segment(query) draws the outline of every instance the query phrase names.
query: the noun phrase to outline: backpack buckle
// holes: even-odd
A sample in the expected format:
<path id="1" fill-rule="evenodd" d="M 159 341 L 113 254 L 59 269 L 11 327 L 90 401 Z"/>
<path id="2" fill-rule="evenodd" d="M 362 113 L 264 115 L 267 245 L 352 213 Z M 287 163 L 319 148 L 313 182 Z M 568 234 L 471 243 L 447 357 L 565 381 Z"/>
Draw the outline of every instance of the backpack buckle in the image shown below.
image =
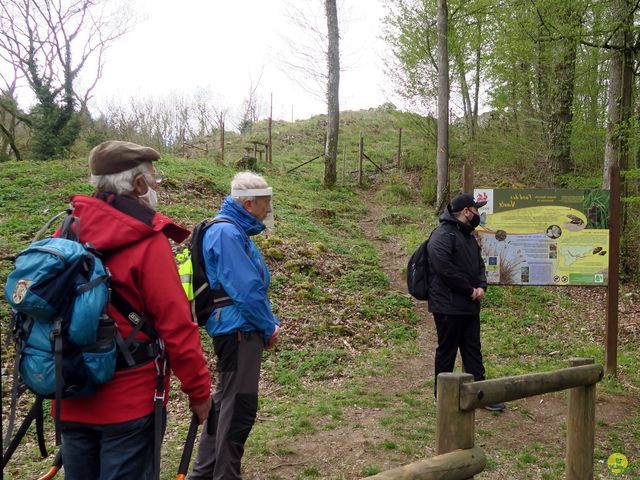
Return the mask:
<path id="1" fill-rule="evenodd" d="M 55 337 L 60 335 L 62 331 L 62 319 L 59 317 L 53 321 L 51 334 Z"/>

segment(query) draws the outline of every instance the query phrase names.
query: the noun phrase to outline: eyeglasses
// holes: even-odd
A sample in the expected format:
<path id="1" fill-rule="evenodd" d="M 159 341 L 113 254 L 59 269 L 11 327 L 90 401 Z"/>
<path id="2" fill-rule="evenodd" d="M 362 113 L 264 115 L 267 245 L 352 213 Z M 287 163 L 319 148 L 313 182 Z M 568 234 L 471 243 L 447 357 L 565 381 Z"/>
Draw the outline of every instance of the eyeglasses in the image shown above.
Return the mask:
<path id="1" fill-rule="evenodd" d="M 145 172 L 144 175 L 146 180 L 150 183 L 152 183 L 159 184 L 162 182 L 163 176 L 163 172 L 160 170 L 155 170 L 152 172 Z M 154 179 L 150 182 L 149 181 L 150 178 Z"/>

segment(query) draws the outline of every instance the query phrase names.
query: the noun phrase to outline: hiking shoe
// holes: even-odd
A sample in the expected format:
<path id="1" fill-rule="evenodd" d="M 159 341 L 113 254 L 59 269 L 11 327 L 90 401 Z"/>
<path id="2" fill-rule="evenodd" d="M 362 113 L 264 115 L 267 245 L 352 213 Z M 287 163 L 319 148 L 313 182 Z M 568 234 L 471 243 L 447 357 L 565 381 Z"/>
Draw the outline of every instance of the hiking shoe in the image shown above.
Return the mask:
<path id="1" fill-rule="evenodd" d="M 486 405 L 484 408 L 489 411 L 494 412 L 502 412 L 506 409 L 506 405 L 504 403 L 500 402 L 495 404 Z"/>

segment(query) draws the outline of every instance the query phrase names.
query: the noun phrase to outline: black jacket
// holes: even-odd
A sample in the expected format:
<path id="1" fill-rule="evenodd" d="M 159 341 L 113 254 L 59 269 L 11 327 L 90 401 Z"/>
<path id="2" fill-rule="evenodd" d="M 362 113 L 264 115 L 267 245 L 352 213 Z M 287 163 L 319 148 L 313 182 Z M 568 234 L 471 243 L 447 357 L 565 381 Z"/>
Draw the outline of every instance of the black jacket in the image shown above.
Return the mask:
<path id="1" fill-rule="evenodd" d="M 433 231 L 428 244 L 428 252 L 430 272 L 430 277 L 428 301 L 429 312 L 453 315 L 477 315 L 480 311 L 480 302 L 470 300 L 474 288 L 482 288 L 486 290 L 487 286 L 484 262 L 482 258 L 480 248 L 475 238 L 472 234 L 473 229 L 468 225 L 457 220 L 448 208 L 440 218 L 440 225 Z"/>

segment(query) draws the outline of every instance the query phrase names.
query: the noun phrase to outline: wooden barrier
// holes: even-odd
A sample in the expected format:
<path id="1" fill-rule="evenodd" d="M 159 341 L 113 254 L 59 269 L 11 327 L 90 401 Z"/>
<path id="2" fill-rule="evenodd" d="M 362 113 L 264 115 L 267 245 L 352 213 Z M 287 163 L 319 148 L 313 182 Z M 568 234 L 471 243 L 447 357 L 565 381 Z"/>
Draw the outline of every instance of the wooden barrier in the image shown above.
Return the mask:
<path id="1" fill-rule="evenodd" d="M 599 365 L 583 365 L 550 372 L 507 377 L 491 380 L 487 380 L 461 385 L 460 398 L 460 409 L 467 411 L 497 403 L 509 401 L 551 392 L 559 391 L 580 386 L 594 384 L 601 380 L 603 375 L 603 367 Z"/>
<path id="2" fill-rule="evenodd" d="M 380 473 L 371 477 L 367 477 L 368 480 L 463 480 L 483 471 L 486 465 L 486 458 L 484 452 L 479 448 L 472 448 L 470 449 L 458 450 L 420 461 Z"/>
<path id="3" fill-rule="evenodd" d="M 372 480 L 425 480 L 444 479 L 455 480 L 471 479 L 474 475 L 483 471 L 486 461 L 484 453 L 474 445 L 475 429 L 475 409 L 491 404 L 519 399 L 551 392 L 569 389 L 567 427 L 567 442 L 565 462 L 565 480 L 593 480 L 593 469 L 595 426 L 595 384 L 603 378 L 604 368 L 600 365 L 594 365 L 592 359 L 573 358 L 568 361 L 571 367 L 555 371 L 473 382 L 473 376 L 466 373 L 440 373 L 437 383 L 436 450 L 438 456 L 393 469 L 368 478 Z"/>
<path id="4" fill-rule="evenodd" d="M 595 433 L 595 381 L 573 388 L 569 391 L 567 429 L 567 441 L 565 463 L 566 480 L 593 479 L 593 468 Z M 594 360 L 573 358 L 569 361 L 571 365 L 575 366 L 593 363 Z M 588 365 L 592 367 L 597 365 Z"/>

